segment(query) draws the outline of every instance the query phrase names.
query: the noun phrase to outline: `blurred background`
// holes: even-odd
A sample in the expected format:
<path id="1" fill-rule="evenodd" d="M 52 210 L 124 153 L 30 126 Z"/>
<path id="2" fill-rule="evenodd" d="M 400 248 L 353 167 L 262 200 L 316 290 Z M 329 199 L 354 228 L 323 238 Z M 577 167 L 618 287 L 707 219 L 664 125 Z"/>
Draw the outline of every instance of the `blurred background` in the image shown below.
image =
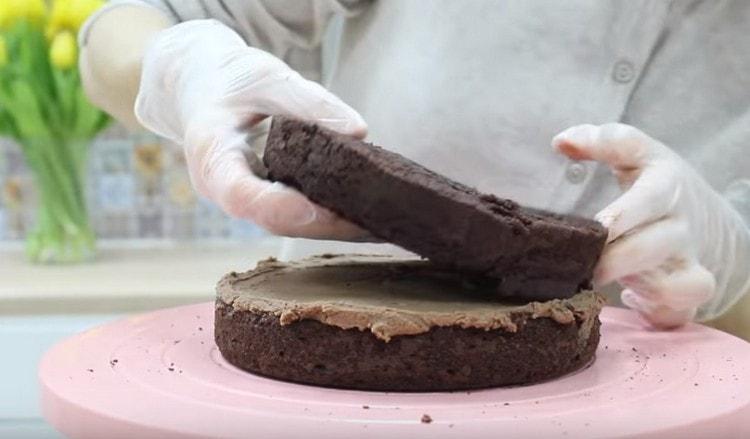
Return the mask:
<path id="1" fill-rule="evenodd" d="M 113 124 L 91 141 L 89 162 L 85 177 L 85 194 L 92 224 L 100 245 L 116 244 L 124 247 L 188 243 L 252 241 L 265 236 L 263 231 L 250 223 L 229 218 L 216 207 L 197 195 L 190 185 L 181 149 L 150 134 L 129 132 L 117 124 Z M 29 170 L 19 145 L 7 136 L 0 139 L 0 184 L 2 191 L 0 202 L 0 246 L 7 249 L 19 246 L 34 225 L 39 200 L 33 173 Z"/>
<path id="2" fill-rule="evenodd" d="M 137 312 L 213 300 L 215 283 L 228 271 L 250 269 L 257 260 L 277 254 L 280 241 L 248 222 L 233 220 L 193 191 L 187 174 L 182 149 L 145 132 L 128 131 L 92 106 L 85 97 L 78 75 L 76 34 L 86 19 L 105 3 L 99 0 L 0 0 L 0 345 L 5 359 L 0 363 L 0 438 L 58 437 L 42 420 L 37 399 L 36 367 L 43 353 L 59 340 L 93 326 Z"/>

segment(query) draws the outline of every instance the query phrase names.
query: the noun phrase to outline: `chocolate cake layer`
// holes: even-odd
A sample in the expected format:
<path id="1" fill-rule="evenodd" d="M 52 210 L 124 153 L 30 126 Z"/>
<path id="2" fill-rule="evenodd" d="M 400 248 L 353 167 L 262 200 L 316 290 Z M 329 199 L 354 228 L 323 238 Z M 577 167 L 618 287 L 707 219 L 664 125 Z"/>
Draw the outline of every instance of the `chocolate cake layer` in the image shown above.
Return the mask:
<path id="1" fill-rule="evenodd" d="M 222 355 L 235 366 L 257 374 L 283 380 L 330 387 L 387 391 L 429 391 L 470 389 L 537 382 L 560 376 L 584 366 L 592 360 L 599 338 L 598 314 L 603 304 L 602 297 L 592 292 L 584 292 L 568 299 L 529 303 L 497 302 L 482 285 L 477 285 L 458 274 L 438 268 L 426 261 L 399 261 L 387 257 L 347 256 L 329 256 L 288 264 L 268 260 L 247 273 L 227 275 L 219 284 L 216 306 L 215 337 Z"/>
<path id="2" fill-rule="evenodd" d="M 531 300 L 568 297 L 590 286 L 593 270 L 605 243 L 607 231 L 595 221 L 525 208 L 512 201 L 488 195 L 439 175 L 399 155 L 379 147 L 320 127 L 315 124 L 274 116 L 264 156 L 270 178 L 298 189 L 313 201 L 333 211 L 385 241 L 391 242 L 445 267 L 494 279 L 496 294 L 500 296 L 516 296 Z"/>

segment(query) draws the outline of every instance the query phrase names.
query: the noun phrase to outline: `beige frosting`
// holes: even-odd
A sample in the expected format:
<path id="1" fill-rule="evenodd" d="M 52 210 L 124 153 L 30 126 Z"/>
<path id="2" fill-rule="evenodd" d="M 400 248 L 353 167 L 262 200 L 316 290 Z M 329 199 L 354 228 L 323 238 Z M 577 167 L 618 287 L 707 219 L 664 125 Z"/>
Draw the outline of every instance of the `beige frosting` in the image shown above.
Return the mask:
<path id="1" fill-rule="evenodd" d="M 550 318 L 562 324 L 570 324 L 582 320 L 581 331 L 590 331 L 594 316 L 598 314 L 605 300 L 599 295 L 589 291 L 580 293 L 568 299 L 526 303 L 498 302 L 492 295 L 492 287 L 475 284 L 452 272 L 438 269 L 422 260 L 400 260 L 385 256 L 351 255 L 326 255 L 291 263 L 284 263 L 271 259 L 259 263 L 255 269 L 244 273 L 230 273 L 219 282 L 217 290 L 220 300 L 238 310 L 277 314 L 283 326 L 299 320 L 310 319 L 345 329 L 369 330 L 380 339 L 389 341 L 393 336 L 423 333 L 436 326 L 458 326 L 462 328 L 499 329 L 516 332 L 518 319 Z"/>

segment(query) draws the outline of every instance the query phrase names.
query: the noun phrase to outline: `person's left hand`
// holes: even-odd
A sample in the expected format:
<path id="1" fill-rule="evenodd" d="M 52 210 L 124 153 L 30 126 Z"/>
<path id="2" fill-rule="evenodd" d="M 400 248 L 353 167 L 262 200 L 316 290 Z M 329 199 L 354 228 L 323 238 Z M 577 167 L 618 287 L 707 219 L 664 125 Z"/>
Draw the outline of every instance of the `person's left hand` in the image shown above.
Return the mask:
<path id="1" fill-rule="evenodd" d="M 745 292 L 750 284 L 749 277 L 741 262 L 750 256 L 750 235 L 739 214 L 687 163 L 667 146 L 629 125 L 613 123 L 599 126 L 581 125 L 570 128 L 555 136 L 552 142 L 554 148 L 574 160 L 596 160 L 610 166 L 625 193 L 597 214 L 596 219 L 609 229 L 608 241 L 595 272 L 595 283 L 601 285 L 616 281 L 624 287 L 621 297 L 624 304 L 636 310 L 654 326 L 664 328 L 679 326 L 694 318 L 699 307 L 707 303 L 721 303 L 725 309 L 718 310 L 716 306 L 710 307 L 714 313 L 722 312 Z"/>

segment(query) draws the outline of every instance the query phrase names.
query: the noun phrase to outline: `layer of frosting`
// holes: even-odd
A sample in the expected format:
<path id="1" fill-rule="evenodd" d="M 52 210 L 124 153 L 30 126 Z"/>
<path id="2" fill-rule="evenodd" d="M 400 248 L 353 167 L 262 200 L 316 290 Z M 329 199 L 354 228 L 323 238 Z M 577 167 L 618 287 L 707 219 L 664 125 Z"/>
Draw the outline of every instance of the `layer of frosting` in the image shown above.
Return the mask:
<path id="1" fill-rule="evenodd" d="M 217 291 L 220 300 L 237 310 L 277 314 L 283 326 L 306 318 L 345 329 L 369 330 L 380 339 L 387 341 L 395 336 L 423 333 L 436 326 L 457 326 L 463 328 L 500 329 L 515 333 L 519 319 L 550 318 L 563 325 L 581 321 L 583 331 L 592 324 L 604 303 L 604 298 L 591 291 L 582 292 L 570 298 L 528 303 L 499 302 L 493 297 L 494 285 L 482 285 L 481 280 L 467 278 L 454 272 L 440 269 L 425 261 L 396 259 L 386 256 L 362 255 L 323 255 L 296 262 L 284 263 L 271 259 L 260 262 L 255 269 L 244 273 L 231 273 L 218 282 Z"/>

